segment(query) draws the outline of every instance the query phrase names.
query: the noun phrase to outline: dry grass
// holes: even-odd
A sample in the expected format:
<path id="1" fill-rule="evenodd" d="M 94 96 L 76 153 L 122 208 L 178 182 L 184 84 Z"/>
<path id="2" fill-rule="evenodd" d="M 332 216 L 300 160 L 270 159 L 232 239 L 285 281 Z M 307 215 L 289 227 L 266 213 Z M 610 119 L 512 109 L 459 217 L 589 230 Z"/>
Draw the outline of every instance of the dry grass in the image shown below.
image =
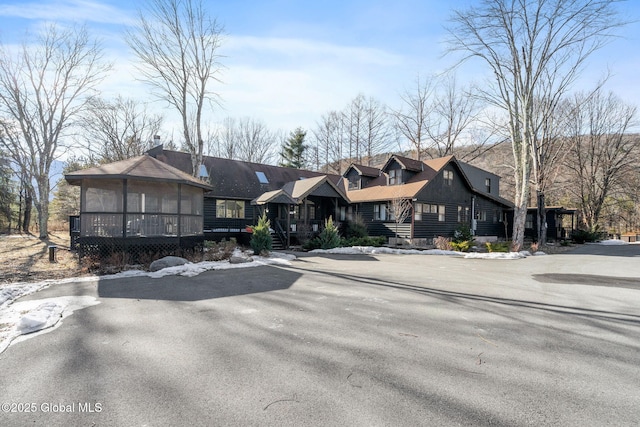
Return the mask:
<path id="1" fill-rule="evenodd" d="M 48 240 L 40 240 L 37 236 L 26 234 L 0 235 L 0 285 L 17 282 L 32 282 L 50 279 L 57 279 L 80 276 L 88 273 L 80 268 L 77 255 L 69 251 L 69 233 L 62 231 L 52 231 Z M 55 263 L 49 262 L 48 245 L 54 245 L 58 247 Z"/>

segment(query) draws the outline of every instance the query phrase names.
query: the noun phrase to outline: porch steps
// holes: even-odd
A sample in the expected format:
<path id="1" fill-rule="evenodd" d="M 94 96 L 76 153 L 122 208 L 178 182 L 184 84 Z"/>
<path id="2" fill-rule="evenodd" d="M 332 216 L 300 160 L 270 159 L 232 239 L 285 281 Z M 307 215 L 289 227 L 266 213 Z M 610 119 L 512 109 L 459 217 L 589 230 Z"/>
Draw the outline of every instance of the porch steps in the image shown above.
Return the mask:
<path id="1" fill-rule="evenodd" d="M 282 242 L 279 236 L 274 232 L 271 233 L 272 239 L 272 250 L 277 251 L 281 251 L 286 249 L 285 246 L 284 242 Z"/>

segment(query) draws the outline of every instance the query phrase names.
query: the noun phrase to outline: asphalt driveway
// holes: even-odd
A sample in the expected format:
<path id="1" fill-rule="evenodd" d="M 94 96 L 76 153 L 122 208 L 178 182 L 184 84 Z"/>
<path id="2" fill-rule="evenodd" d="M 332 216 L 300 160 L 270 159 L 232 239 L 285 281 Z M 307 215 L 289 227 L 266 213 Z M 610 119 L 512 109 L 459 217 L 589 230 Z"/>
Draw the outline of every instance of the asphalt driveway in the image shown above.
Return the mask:
<path id="1" fill-rule="evenodd" d="M 67 295 L 95 295 L 101 304 L 74 312 L 58 329 L 11 346 L 0 357 L 1 425 L 129 425 L 531 425 L 638 425 L 640 414 L 640 246 L 627 246 L 602 254 L 603 247 L 585 248 L 567 254 L 512 260 L 486 260 L 414 255 L 302 256 L 289 267 L 266 266 L 246 269 L 211 271 L 195 277 L 134 278 L 58 285 L 26 298 L 35 299 Z M 6 402 L 22 413 L 6 411 Z"/>

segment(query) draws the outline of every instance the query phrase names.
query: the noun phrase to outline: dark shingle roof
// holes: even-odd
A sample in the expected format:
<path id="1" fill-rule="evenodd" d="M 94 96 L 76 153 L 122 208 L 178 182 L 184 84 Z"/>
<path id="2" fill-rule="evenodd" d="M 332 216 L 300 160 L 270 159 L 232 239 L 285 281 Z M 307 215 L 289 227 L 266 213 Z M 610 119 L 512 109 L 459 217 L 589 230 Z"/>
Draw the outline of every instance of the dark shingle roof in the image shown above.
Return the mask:
<path id="1" fill-rule="evenodd" d="M 251 200 L 257 198 L 265 193 L 282 189 L 287 184 L 301 179 L 327 176 L 328 180 L 344 194 L 341 176 L 305 170 L 254 163 L 222 158 L 205 156 L 203 162 L 209 175 L 209 183 L 213 189 L 206 194 L 211 197 L 222 198 Z M 190 154 L 181 152 L 165 150 L 157 154 L 157 158 L 182 170 L 188 172 L 192 170 Z M 255 172 L 262 172 L 267 179 L 268 183 L 261 183 Z"/>
<path id="2" fill-rule="evenodd" d="M 65 175 L 65 179 L 72 185 L 80 185 L 82 179 L 129 179 L 133 178 L 148 181 L 157 181 L 181 183 L 198 187 L 209 190 L 210 186 L 187 173 L 172 166 L 147 155 L 144 155 L 124 160 L 69 173 Z"/>

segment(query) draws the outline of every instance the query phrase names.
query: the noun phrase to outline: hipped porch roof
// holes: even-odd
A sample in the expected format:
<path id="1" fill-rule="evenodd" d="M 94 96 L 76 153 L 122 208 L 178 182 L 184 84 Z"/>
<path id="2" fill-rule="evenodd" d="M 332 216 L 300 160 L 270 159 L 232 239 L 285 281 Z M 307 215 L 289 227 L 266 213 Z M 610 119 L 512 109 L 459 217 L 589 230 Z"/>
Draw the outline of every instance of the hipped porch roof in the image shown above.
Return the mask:
<path id="1" fill-rule="evenodd" d="M 69 173 L 65 175 L 65 179 L 72 185 L 81 185 L 82 179 L 134 179 L 148 181 L 168 182 L 179 183 L 201 188 L 205 190 L 212 190 L 211 186 L 184 172 L 152 157 L 148 155 L 145 155 Z"/>

